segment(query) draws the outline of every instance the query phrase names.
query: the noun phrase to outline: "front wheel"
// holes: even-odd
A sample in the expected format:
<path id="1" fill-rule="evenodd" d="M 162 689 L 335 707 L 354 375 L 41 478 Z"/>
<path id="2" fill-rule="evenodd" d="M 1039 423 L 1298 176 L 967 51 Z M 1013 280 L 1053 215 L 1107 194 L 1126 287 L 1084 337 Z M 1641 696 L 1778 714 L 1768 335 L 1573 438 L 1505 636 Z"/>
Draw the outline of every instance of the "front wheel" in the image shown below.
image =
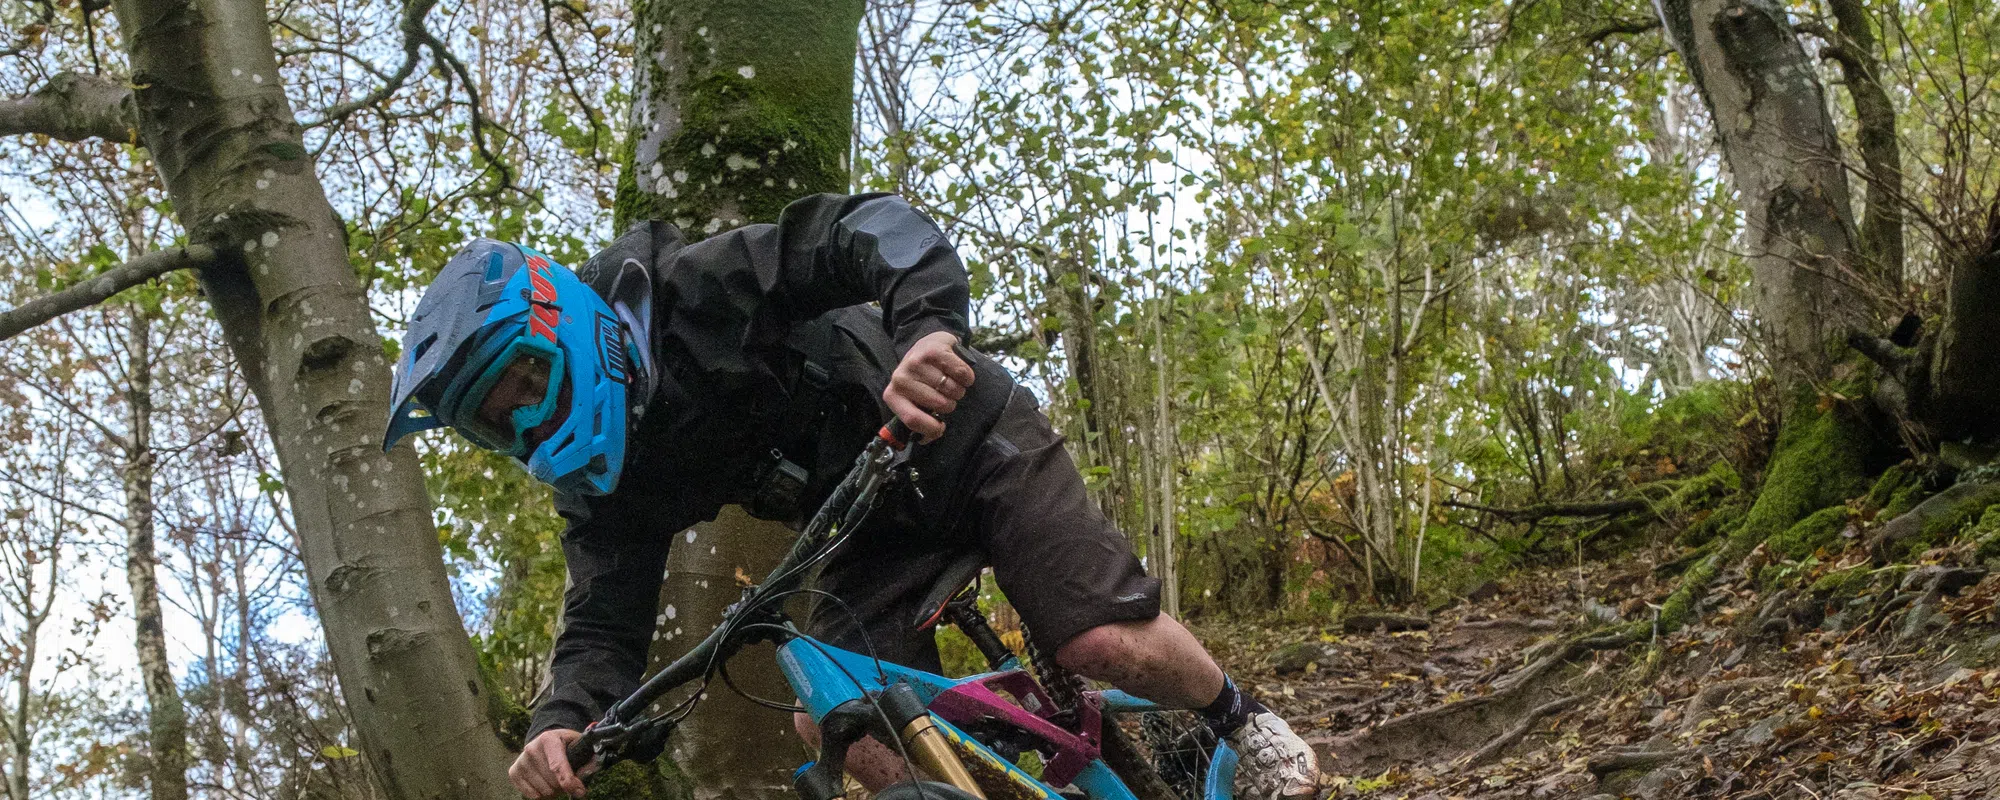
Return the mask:
<path id="1" fill-rule="evenodd" d="M 1103 756 L 1106 763 L 1127 785 L 1140 800 L 1203 800 L 1205 782 L 1216 746 L 1215 735 L 1193 713 L 1185 711 L 1151 711 L 1139 714 L 1134 721 L 1127 715 L 1108 716 L 1104 727 Z"/>

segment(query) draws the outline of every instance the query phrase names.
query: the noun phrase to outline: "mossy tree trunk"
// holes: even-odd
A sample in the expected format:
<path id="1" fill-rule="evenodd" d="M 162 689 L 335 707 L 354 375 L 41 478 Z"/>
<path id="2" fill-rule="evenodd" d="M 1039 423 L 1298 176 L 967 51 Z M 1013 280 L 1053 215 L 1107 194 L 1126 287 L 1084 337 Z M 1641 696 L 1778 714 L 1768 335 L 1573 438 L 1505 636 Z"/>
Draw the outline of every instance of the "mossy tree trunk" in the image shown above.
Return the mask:
<path id="1" fill-rule="evenodd" d="M 695 240 L 746 224 L 775 221 L 786 204 L 810 193 L 847 191 L 853 112 L 853 75 L 863 3 L 857 0 L 642 0 L 634 4 L 639 68 L 626 157 L 615 205 L 618 227 L 643 219 L 668 219 Z M 717 520 L 677 536 L 662 589 L 661 634 L 655 641 L 651 660 L 657 667 L 706 635 L 739 593 L 736 574 L 762 578 L 794 536 L 789 529 L 730 508 Z M 789 795 L 789 775 L 802 756 L 787 713 L 762 708 L 718 686 L 674 739 L 675 771 L 695 798 L 757 798 Z M 790 695 L 766 648 L 749 650 L 731 664 L 731 677 L 746 691 L 778 700 Z"/>
<path id="2" fill-rule="evenodd" d="M 1678 50 L 1709 111 L 1745 212 L 1745 245 L 1751 261 L 1757 311 L 1768 332 L 1765 342 L 1786 403 L 1777 446 L 1758 494 L 1741 521 L 1713 553 L 1690 569 L 1659 615 L 1663 628 L 1679 627 L 1695 612 L 1710 580 L 1775 535 L 1785 533 L 1808 516 L 1866 490 L 1866 461 L 1880 438 L 1862 401 L 1872 390 L 1872 371 L 1844 346 L 1850 332 L 1871 327 L 1870 288 L 1882 288 L 1861 251 L 1840 156 L 1840 142 L 1826 106 L 1825 92 L 1782 4 L 1772 0 L 1659 0 L 1656 5 L 1668 36 Z"/>
<path id="3" fill-rule="evenodd" d="M 205 292 L 273 435 L 309 585 L 361 749 L 389 798 L 513 798 L 505 773 L 511 757 L 494 732 L 472 647 L 454 605 L 415 452 L 407 443 L 386 454 L 380 444 L 389 384 L 388 364 L 347 253 L 343 231 L 320 185 L 281 80 L 264 3 L 247 0 L 116 0 L 113 6 L 130 58 L 140 134 L 190 240 L 212 246 L 220 257 L 200 271 Z"/>

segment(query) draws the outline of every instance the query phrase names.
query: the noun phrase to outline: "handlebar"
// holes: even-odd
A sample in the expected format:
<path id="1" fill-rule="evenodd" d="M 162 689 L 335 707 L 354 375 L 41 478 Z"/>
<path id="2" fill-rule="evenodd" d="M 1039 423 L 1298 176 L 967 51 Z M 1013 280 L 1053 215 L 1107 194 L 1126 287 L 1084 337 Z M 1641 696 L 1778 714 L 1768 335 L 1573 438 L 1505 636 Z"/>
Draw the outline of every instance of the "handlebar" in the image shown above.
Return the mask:
<path id="1" fill-rule="evenodd" d="M 565 749 L 571 770 L 579 770 L 633 734 L 633 723 L 646 724 L 640 714 L 657 699 L 676 688 L 706 675 L 711 666 L 732 657 L 742 642 L 730 640 L 735 629 L 730 623 L 736 615 L 761 606 L 766 599 L 791 590 L 802 584 L 807 570 L 799 568 L 816 559 L 837 532 L 856 528 L 873 507 L 900 456 L 916 438 L 909 427 L 894 416 L 878 432 L 876 439 L 859 455 L 848 474 L 825 501 L 783 559 L 768 574 L 764 582 L 746 590 L 741 600 L 724 613 L 724 620 L 701 642 L 643 683 L 635 692 L 612 706 Z"/>

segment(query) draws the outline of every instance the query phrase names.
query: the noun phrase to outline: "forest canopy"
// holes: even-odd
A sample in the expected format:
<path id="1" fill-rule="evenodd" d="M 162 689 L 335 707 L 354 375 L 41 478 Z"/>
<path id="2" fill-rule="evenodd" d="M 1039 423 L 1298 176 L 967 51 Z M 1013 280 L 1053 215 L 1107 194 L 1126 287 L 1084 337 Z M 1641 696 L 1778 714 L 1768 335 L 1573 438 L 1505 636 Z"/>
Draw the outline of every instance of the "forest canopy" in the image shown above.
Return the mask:
<path id="1" fill-rule="evenodd" d="M 2000 9 L 1979 0 L 1282 0 L 884 0 L 839 4 L 547 0 L 530 4 L 285 0 L 0 0 L 0 550 L 0 758 L 8 797 L 414 797 L 456 778 L 449 765 L 388 769 L 376 753 L 425 751 L 410 716 L 449 693 L 438 720 L 495 731 L 465 746 L 465 764 L 508 758 L 544 679 L 565 583 L 550 493 L 508 460 L 445 434 L 380 453 L 389 366 L 422 287 L 473 237 L 520 241 L 576 265 L 637 219 L 663 218 L 698 238 L 757 221 L 806 191 L 896 192 L 940 222 L 972 270 L 975 348 L 996 355 L 1042 399 L 1097 501 L 1133 541 L 1176 614 L 1212 621 L 1334 621 L 1361 608 L 1436 609 L 1513 573 L 1644 547 L 1666 583 L 1584 650 L 1642 645 L 1711 611 L 1710 583 L 1904 562 L 1960 541 L 1992 503 L 2000 419 Z M 758 30 L 816 36 L 826 50 L 775 52 Z M 383 620 L 405 613 L 409 640 L 382 638 Z"/>

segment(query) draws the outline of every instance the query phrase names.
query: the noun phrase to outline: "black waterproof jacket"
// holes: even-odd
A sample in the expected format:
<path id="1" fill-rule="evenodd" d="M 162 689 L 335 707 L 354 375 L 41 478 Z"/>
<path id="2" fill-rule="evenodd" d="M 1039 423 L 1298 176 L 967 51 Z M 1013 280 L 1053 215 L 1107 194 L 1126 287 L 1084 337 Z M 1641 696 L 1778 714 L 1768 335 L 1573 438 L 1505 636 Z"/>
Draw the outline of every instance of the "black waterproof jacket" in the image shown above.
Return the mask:
<path id="1" fill-rule="evenodd" d="M 774 447 L 811 471 L 807 501 L 822 498 L 885 417 L 879 398 L 898 358 L 921 337 L 942 330 L 966 339 L 969 293 L 965 265 L 936 224 L 897 196 L 811 196 L 787 206 L 776 224 L 751 225 L 689 245 L 670 223 L 639 223 L 578 269 L 578 275 L 608 298 L 645 311 L 650 362 L 638 365 L 655 379 L 627 447 L 627 460 L 614 493 L 599 497 L 559 494 L 556 507 L 568 524 L 562 538 L 570 579 L 564 602 L 565 625 L 552 656 L 550 692 L 534 711 L 529 738 L 551 728 L 581 729 L 638 686 L 651 639 L 668 545 L 675 533 L 716 516 L 723 504 L 745 502 L 756 472 Z M 825 362 L 826 411 L 805 425 L 788 418 L 807 351 L 818 351 Z"/>

